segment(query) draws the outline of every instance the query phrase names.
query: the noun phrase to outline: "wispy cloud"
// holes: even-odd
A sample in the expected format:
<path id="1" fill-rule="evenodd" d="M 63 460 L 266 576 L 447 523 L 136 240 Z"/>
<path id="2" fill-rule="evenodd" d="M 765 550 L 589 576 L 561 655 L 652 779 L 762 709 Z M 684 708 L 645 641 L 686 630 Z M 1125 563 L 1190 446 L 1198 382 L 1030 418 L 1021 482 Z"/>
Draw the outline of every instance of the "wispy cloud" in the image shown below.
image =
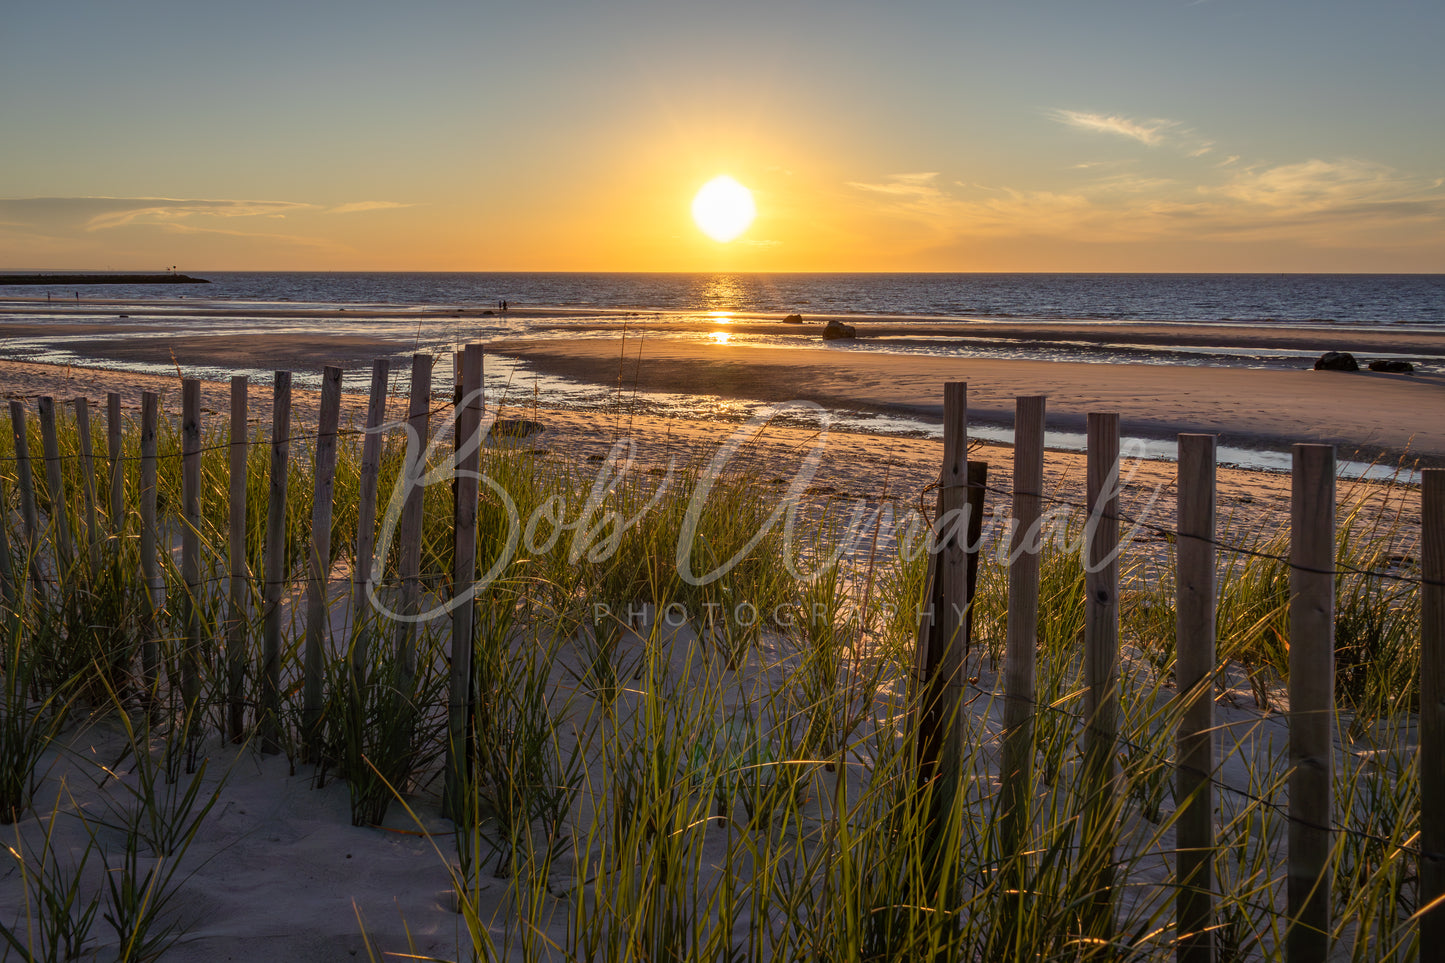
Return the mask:
<path id="1" fill-rule="evenodd" d="M 390 201 L 376 201 L 359 201 L 345 203 L 329 209 L 327 213 L 338 214 L 343 214 L 414 207 L 414 204 Z"/>
<path id="2" fill-rule="evenodd" d="M 195 201 L 163 199 L 128 209 L 117 210 L 95 215 L 86 226 L 87 230 L 105 230 L 138 223 L 168 224 L 192 217 L 275 217 L 312 209 L 313 205 L 293 202 L 210 200 Z"/>
<path id="3" fill-rule="evenodd" d="M 1088 170 L 1115 169 L 1133 166 L 1135 162 L 1129 159 L 1116 159 L 1114 160 L 1098 160 L 1081 162 L 1070 165 L 1070 169 L 1077 170 Z"/>
<path id="4" fill-rule="evenodd" d="M 1201 156 L 1213 150 L 1214 142 L 1202 137 L 1179 121 L 1162 118 L 1138 119 L 1112 114 L 1062 109 L 1055 109 L 1048 112 L 1051 118 L 1070 127 L 1091 132 L 1113 134 L 1131 139 L 1151 147 L 1170 145 L 1176 147 L 1192 157 Z"/>
<path id="5" fill-rule="evenodd" d="M 1271 166 L 1255 166 L 1231 171 L 1229 179 L 1218 185 L 1199 187 L 1200 207 L 1206 214 L 1212 235 L 1221 238 L 1298 238 L 1309 245 L 1327 247 L 1365 240 L 1394 245 L 1408 237 L 1432 237 L 1436 243 L 1445 242 L 1445 188 L 1440 179 L 1414 176 L 1375 162 L 1346 158 L 1333 160 L 1310 159 L 1302 162 Z"/>
<path id="6" fill-rule="evenodd" d="M 880 196 L 888 206 L 897 207 L 922 215 L 931 215 L 945 213 L 951 202 L 949 196 L 938 183 L 939 172 L 915 172 L 888 175 L 881 182 L 850 182 L 848 186 Z"/>
<path id="7" fill-rule="evenodd" d="M 19 229 L 9 233 L 12 238 L 26 234 L 35 239 L 27 248 L 39 243 L 57 251 L 91 249 L 95 235 L 125 230 L 145 230 L 197 236 L 214 236 L 324 250 L 342 250 L 344 246 L 323 237 L 247 229 L 238 225 L 238 219 L 259 218 L 264 224 L 293 215 L 321 210 L 318 205 L 303 202 L 267 200 L 73 196 L 67 197 L 0 198 L 0 220 L 14 225 Z"/>
<path id="8" fill-rule="evenodd" d="M 884 181 L 876 183 L 850 182 L 850 186 L 860 189 L 892 196 L 907 197 L 936 197 L 940 192 L 936 184 L 940 172 L 917 172 L 887 175 Z"/>
<path id="9" fill-rule="evenodd" d="M 138 223 L 169 223 L 196 216 L 225 217 L 275 216 L 313 209 L 314 205 L 298 202 L 261 200 L 95 197 L 47 197 L 0 199 L 0 214 L 33 225 L 47 225 L 63 229 L 77 227 L 89 231 L 107 230 Z"/>
<path id="10" fill-rule="evenodd" d="M 205 235 L 240 238 L 252 241 L 261 241 L 299 247 L 328 251 L 347 251 L 346 246 L 328 238 L 281 233 L 233 230 L 174 222 L 159 225 L 159 229 L 167 232 L 188 235 Z"/>
<path id="11" fill-rule="evenodd" d="M 1133 139 L 1150 146 L 1155 146 L 1162 143 L 1167 133 L 1181 125 L 1176 121 L 1162 119 L 1136 120 L 1122 116 L 1080 111 L 1058 109 L 1050 112 L 1053 119 L 1070 126 L 1089 131 L 1115 134 Z"/>
<path id="12" fill-rule="evenodd" d="M 1388 166 L 1368 161 L 1347 158 L 1331 161 L 1312 159 L 1298 163 L 1242 170 L 1219 189 L 1220 193 L 1248 203 L 1276 209 L 1314 211 L 1361 203 L 1441 201 L 1440 181 L 1415 178 L 1403 175 Z"/>
<path id="13" fill-rule="evenodd" d="M 1445 244 L 1445 189 L 1440 180 L 1409 175 L 1380 164 L 1353 159 L 1313 160 L 1281 165 L 1200 168 L 1200 182 L 1109 171 L 1061 191 L 1004 185 L 988 187 L 954 184 L 946 191 L 935 174 L 897 174 L 876 183 L 853 182 L 851 187 L 871 193 L 878 213 L 908 224 L 921 243 L 934 239 L 1029 237 L 1094 242 L 1284 241 L 1306 247 L 1327 248 L 1353 245 L 1392 246 L 1404 243 Z"/>

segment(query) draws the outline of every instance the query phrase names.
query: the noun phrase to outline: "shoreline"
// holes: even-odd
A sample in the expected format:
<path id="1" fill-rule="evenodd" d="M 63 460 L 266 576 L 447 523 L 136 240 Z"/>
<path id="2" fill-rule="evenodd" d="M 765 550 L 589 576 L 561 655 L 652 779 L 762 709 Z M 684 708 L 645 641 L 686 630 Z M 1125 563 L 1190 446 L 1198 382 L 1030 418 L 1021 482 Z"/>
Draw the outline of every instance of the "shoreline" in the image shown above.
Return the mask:
<path id="1" fill-rule="evenodd" d="M 93 362 L 133 370 L 197 369 L 214 379 L 227 370 L 258 373 L 279 369 L 318 372 L 327 363 L 362 369 L 377 355 L 401 359 L 417 350 L 445 351 L 470 340 L 487 339 L 488 352 L 522 362 L 518 383 L 534 375 L 564 379 L 542 387 L 542 401 L 554 387 L 565 398 L 569 386 L 654 395 L 665 408 L 683 396 L 704 402 L 692 408 L 725 407 L 727 401 L 812 401 L 843 413 L 900 418 L 913 423 L 880 434 L 926 430 L 941 423 L 941 384 L 952 379 L 970 382 L 970 419 L 994 427 L 1012 425 L 1014 396 L 1048 395 L 1050 431 L 1078 432 L 1089 411 L 1117 411 L 1126 436 L 1170 440 L 1180 431 L 1216 433 L 1224 445 L 1247 451 L 1285 451 L 1297 441 L 1335 444 L 1343 460 L 1418 460 L 1425 466 L 1445 465 L 1445 424 L 1422 424 L 1427 413 L 1445 408 L 1445 331 L 1359 329 L 1348 325 L 1303 329 L 1245 325 L 956 322 L 860 322 L 858 340 L 822 342 L 816 320 L 796 324 L 740 318 L 641 320 L 624 312 L 593 312 L 591 318 L 485 308 L 444 312 L 422 306 L 403 316 L 367 305 L 301 309 L 268 304 L 245 311 L 198 301 L 198 311 L 168 300 L 164 311 L 137 310 L 100 318 L 94 305 L 46 319 L 44 304 L 0 318 L 0 334 L 14 361 L 85 365 Z M 1189 348 L 1300 352 L 1326 349 L 1432 359 L 1412 374 L 1315 372 L 1278 359 L 1272 367 L 1187 363 Z M 974 345 L 1002 347 L 1027 357 L 949 354 L 887 349 L 892 345 L 966 349 Z M 1119 350 L 1121 342 L 1143 354 L 1175 352 L 1183 363 L 1148 363 Z M 1074 350 L 1075 356 L 1040 358 L 1041 348 Z M 210 323 L 212 317 L 234 318 L 236 325 Z M 171 312 L 193 313 L 188 324 Z"/>
<path id="2" fill-rule="evenodd" d="M 934 339 L 947 342 L 1000 341 L 1022 346 L 1069 344 L 1111 345 L 1122 342 L 1153 347 L 1222 347 L 1296 350 L 1311 356 L 1328 350 L 1445 356 L 1445 326 L 1426 323 L 1394 322 L 1367 324 L 1322 320 L 1263 324 L 1256 321 L 1202 320 L 1009 319 L 963 315 L 920 315 L 830 312 L 802 315 L 801 323 L 787 323 L 780 314 L 758 311 L 530 304 L 509 306 L 505 311 L 488 305 L 435 303 L 377 304 L 361 303 L 339 308 L 315 301 L 229 302 L 198 297 L 193 300 L 170 298 L 89 298 L 48 301 L 22 296 L 0 296 L 0 306 L 16 319 L 0 318 L 0 335 L 24 333 L 44 324 L 19 320 L 27 315 L 74 316 L 104 331 L 199 317 L 250 319 L 334 320 L 399 319 L 455 320 L 482 319 L 533 321 L 533 330 L 563 333 L 725 333 L 775 336 L 817 342 L 828 321 L 839 321 L 856 327 L 858 342 L 884 342 L 893 338 Z M 130 306 L 131 312 L 97 319 L 98 310 Z M 115 325 L 115 320 L 129 320 L 132 325 Z"/>
<path id="3" fill-rule="evenodd" d="M 490 416 L 539 420 L 545 429 L 525 442 L 536 454 L 587 472 L 598 471 L 615 450 L 640 474 L 662 475 L 667 465 L 693 465 L 742 428 L 744 423 L 643 412 L 625 403 L 591 410 L 546 407 L 519 393 L 498 403 L 488 398 Z M 819 468 L 807 490 L 811 498 L 876 504 L 886 499 L 932 511 L 932 492 L 942 460 L 942 440 L 833 428 L 827 432 Z M 91 401 L 92 418 L 102 418 L 106 391 L 119 391 L 126 418 L 135 417 L 144 390 L 160 391 L 162 410 L 174 412 L 181 391 L 178 377 L 93 368 L 0 360 L 0 396 L 28 401 L 46 394 L 63 403 L 83 394 Z M 1221 464 L 1217 470 L 1218 514 L 1223 531 L 1285 530 L 1289 522 L 1291 479 L 1287 473 Z M 820 435 L 816 428 L 773 423 L 750 435 L 731 464 L 774 486 L 793 470 Z M 1143 512 L 1155 523 L 1170 525 L 1174 518 L 1177 465 L 1173 460 L 1130 456 L 1126 449 L 1127 485 L 1121 506 L 1126 513 Z M 1398 516 L 1405 525 L 1418 524 L 1418 489 L 1395 481 L 1354 479 L 1340 481 L 1340 506 L 1356 501 L 1379 515 Z M 984 515 L 1006 515 L 1012 487 L 1012 445 L 970 435 L 970 457 L 989 462 L 991 497 Z M 1083 504 L 1086 454 L 1049 446 L 1045 460 L 1045 488 L 1059 500 Z M 203 431 L 222 430 L 228 422 L 229 383 L 202 379 Z M 271 393 L 264 384 L 254 383 L 249 397 L 248 420 L 255 432 L 269 432 Z M 295 387 L 292 393 L 292 424 L 314 425 L 319 405 L 319 392 Z M 393 364 L 388 416 L 397 423 L 405 419 L 407 368 Z M 357 425 L 365 418 L 367 396 L 347 391 L 342 397 L 342 423 Z M 439 363 L 434 385 L 446 384 L 444 363 Z M 431 431 L 449 430 L 441 417 L 433 419 Z"/>
<path id="4" fill-rule="evenodd" d="M 1090 411 L 1118 412 L 1125 434 L 1171 439 L 1178 432 L 1218 433 L 1222 445 L 1287 448 L 1295 442 L 1329 443 L 1359 460 L 1418 460 L 1423 466 L 1445 465 L 1445 423 L 1422 425 L 1401 424 L 1403 414 L 1445 410 L 1445 374 L 1389 375 L 1364 371 L 1356 373 L 890 355 L 823 348 L 785 348 L 639 339 L 517 340 L 491 343 L 488 350 L 522 360 L 539 372 L 617 387 L 620 392 L 691 392 L 771 402 L 801 400 L 852 410 L 942 420 L 942 382 L 968 382 L 970 419 L 1011 426 L 1015 396 L 1041 394 L 1048 396 L 1048 428 L 1078 431 Z"/>

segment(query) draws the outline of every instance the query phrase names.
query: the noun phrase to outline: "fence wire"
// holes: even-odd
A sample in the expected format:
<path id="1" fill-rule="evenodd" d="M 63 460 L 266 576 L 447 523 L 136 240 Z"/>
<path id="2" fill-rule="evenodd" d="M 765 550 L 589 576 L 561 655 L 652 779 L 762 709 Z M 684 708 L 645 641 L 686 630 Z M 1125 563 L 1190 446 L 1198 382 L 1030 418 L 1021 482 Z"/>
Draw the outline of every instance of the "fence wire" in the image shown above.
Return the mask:
<path id="1" fill-rule="evenodd" d="M 1202 538 L 1116 510 L 1106 511 L 1077 500 L 1054 494 L 1028 493 L 1043 505 L 1067 508 L 1172 540 L 1192 538 L 1210 545 L 1220 552 L 1279 563 L 1294 570 L 1336 577 L 1349 575 L 1417 586 L 1445 587 L 1444 581 L 1339 563 L 1328 569 L 1298 565 L 1288 557 L 1214 537 Z M 1216 771 L 1204 771 L 1161 759 L 1176 772 L 1185 772 L 1207 782 L 1211 787 L 1273 811 L 1287 821 L 1389 847 L 1395 852 L 1419 858 L 1441 858 L 1442 854 L 1430 853 L 1387 837 L 1342 824 L 1318 825 L 1291 815 L 1285 805 L 1220 779 Z M 247 448 L 295 442 L 318 442 L 324 437 L 363 437 L 374 432 L 404 429 L 411 417 L 409 413 L 403 418 L 387 422 L 378 429 L 339 428 L 334 434 L 292 433 L 282 440 L 246 440 Z M 412 578 L 393 577 L 385 583 L 391 587 L 411 583 L 435 589 L 453 586 L 454 578 L 448 573 L 426 572 Z M 235 443 L 227 442 L 203 446 L 191 452 L 172 450 L 155 454 L 155 461 L 175 462 L 191 455 L 233 450 Z M 295 573 L 277 582 L 252 574 L 243 577 L 254 593 L 269 585 L 331 580 L 326 576 L 297 578 Z M 1085 725 L 1081 713 L 1060 705 L 1030 702 L 1035 714 L 1050 713 L 1065 716 L 1073 726 Z M 33 572 L 25 577 L 18 566 L 11 566 L 16 576 L 41 584 L 63 587 L 70 579 Z M 77 461 L 85 457 L 78 452 L 61 453 L 58 458 L 32 453 L 26 460 L 34 472 L 36 462 Z M 1160 755 L 1154 750 L 1116 734 L 1115 747 L 1149 757 Z M 205 576 L 194 585 L 206 588 L 234 582 L 228 573 Z M 426 411 L 427 420 L 457 407 L 455 399 L 447 399 Z M 1013 491 L 985 484 L 977 487 L 1000 498 L 1013 496 Z M 970 684 L 979 697 L 998 697 L 998 693 Z M 14 455 L 0 456 L 0 463 L 17 465 L 23 460 Z M 121 455 L 120 463 L 146 461 L 142 455 Z M 93 454 L 90 460 L 114 465 L 107 455 Z M 89 551 L 89 546 L 76 545 L 72 553 L 78 557 Z M 1333 748 L 1343 754 L 1353 754 L 1350 749 L 1337 742 Z M 392 372 L 393 387 L 402 373 L 399 367 Z"/>

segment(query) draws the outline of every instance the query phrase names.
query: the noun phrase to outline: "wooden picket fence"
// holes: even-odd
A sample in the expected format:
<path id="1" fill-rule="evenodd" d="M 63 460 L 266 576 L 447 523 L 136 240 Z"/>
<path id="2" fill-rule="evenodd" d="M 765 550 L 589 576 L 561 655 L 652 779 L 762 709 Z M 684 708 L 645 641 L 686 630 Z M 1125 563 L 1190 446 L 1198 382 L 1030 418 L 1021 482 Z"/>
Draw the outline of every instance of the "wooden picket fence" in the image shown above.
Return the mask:
<path id="1" fill-rule="evenodd" d="M 1294 445 L 1290 539 L 1289 772 L 1286 960 L 1322 960 L 1329 954 L 1334 700 L 1335 452 L 1329 445 Z M 1178 960 L 1199 963 L 1215 958 L 1215 734 L 1213 688 L 1216 669 L 1216 440 L 1212 435 L 1180 434 L 1178 451 L 1176 681 L 1184 707 L 1175 736 L 1176 858 Z M 1091 804 L 1083 819 L 1083 840 L 1106 846 L 1116 837 L 1118 774 L 1119 597 L 1118 416 L 1090 413 L 1087 426 L 1087 539 L 1083 761 Z M 976 560 L 959 541 L 957 527 L 939 524 L 920 625 L 914 688 L 920 695 L 921 776 L 958 785 L 964 756 L 963 679 Z M 1424 764 L 1445 752 L 1445 468 L 1422 471 L 1422 615 L 1419 734 L 1420 784 L 1420 907 L 1445 898 L 1445 766 Z M 1005 854 L 1024 847 L 1032 761 L 1040 571 L 1037 551 L 1012 552 L 1009 568 L 999 832 Z M 278 370 L 272 386 L 269 485 L 262 580 L 261 698 L 254 719 L 262 752 L 279 752 L 282 601 L 287 589 L 284 523 L 292 439 L 291 373 Z M 307 753 L 319 753 L 333 492 L 343 372 L 328 366 L 322 374 L 306 596 L 302 736 Z M 249 572 L 246 557 L 247 377 L 237 376 L 230 383 L 229 493 L 226 736 L 241 739 L 247 708 L 241 696 Z M 211 646 L 194 601 L 203 589 L 200 532 L 201 384 L 192 378 L 182 381 L 181 480 L 182 697 L 191 710 L 199 696 L 200 661 Z M 483 350 L 475 343 L 460 353 L 455 366 L 456 440 L 460 455 L 455 493 L 454 589 L 459 592 L 475 578 Z M 352 612 L 362 612 L 371 578 L 390 363 L 374 361 L 362 457 Z M 945 385 L 944 460 L 938 495 L 939 522 L 970 510 L 970 522 L 980 521 L 987 466 L 967 463 L 966 385 Z M 1016 532 L 1036 531 L 1042 515 L 1045 399 L 1021 396 L 1016 402 L 1012 498 L 1008 518 Z M 139 514 L 142 573 L 153 612 L 162 602 L 157 493 L 159 398 L 148 390 L 141 405 Z M 50 493 L 57 565 L 73 560 L 53 399 L 38 400 L 45 480 Z M 18 492 L 31 579 L 43 581 L 35 545 L 41 533 L 24 403 L 11 401 Z M 470 647 L 459 646 L 451 660 L 445 800 L 459 792 L 463 761 L 456 758 L 472 708 Z M 413 484 L 402 508 L 399 537 L 400 613 L 420 613 L 422 488 Z M 412 358 L 407 423 L 413 435 L 403 471 L 420 475 L 432 416 L 432 356 Z M 88 401 L 75 400 L 88 552 L 102 541 Z M 120 395 L 107 395 L 109 525 L 124 517 Z M 402 620 L 392 639 L 405 672 L 415 672 L 415 623 Z M 1421 913 L 1421 946 L 1445 945 L 1445 909 Z M 1106 862 L 1092 888 L 1107 919 L 1116 886 Z M 160 660 L 154 640 L 145 641 L 140 662 L 148 686 L 158 685 Z M 473 606 L 453 609 L 453 639 L 473 637 Z M 0 543 L 7 583 L 27 577 L 9 570 L 10 551 Z M 353 649 L 353 672 L 362 673 L 368 653 Z"/>
<path id="2" fill-rule="evenodd" d="M 1330 953 L 1333 766 L 1336 463 L 1332 445 L 1295 444 L 1293 451 L 1289 571 L 1289 773 L 1286 961 L 1323 961 Z M 1178 436 L 1176 559 L 1176 685 L 1182 709 L 1175 737 L 1175 861 L 1177 957 L 1182 963 L 1207 963 L 1216 957 L 1215 862 L 1216 733 L 1213 709 L 1216 660 L 1217 553 L 1222 547 L 1216 521 L 1216 437 L 1205 433 Z M 970 523 L 980 518 L 986 466 L 966 462 L 966 385 L 945 385 L 944 451 L 935 529 L 936 547 L 921 611 L 915 688 L 923 697 L 919 719 L 923 774 L 940 778 L 940 791 L 954 792 L 962 777 L 957 760 L 964 758 L 964 663 L 968 640 L 973 578 L 956 520 L 967 505 Z M 1090 413 L 1087 420 L 1087 511 L 1084 645 L 1083 766 L 1087 804 L 1081 826 L 1081 844 L 1113 850 L 1118 793 L 1119 577 L 1119 421 L 1113 413 Z M 1422 948 L 1445 938 L 1445 908 L 1433 908 L 1445 895 L 1445 767 L 1435 763 L 1445 746 L 1445 469 L 1424 469 L 1421 490 L 1420 787 L 1419 896 Z M 1001 853 L 1023 852 L 1032 764 L 1040 568 L 1036 550 L 1010 552 L 1004 674 L 1004 725 L 998 806 Z M 1038 531 L 1043 497 L 1045 398 L 1016 398 L 1012 502 L 1007 523 L 1016 534 Z M 1089 889 L 1100 896 L 1095 912 L 1108 923 L 1115 886 L 1108 860 L 1102 860 Z M 977 529 L 964 536 L 976 547 Z"/>

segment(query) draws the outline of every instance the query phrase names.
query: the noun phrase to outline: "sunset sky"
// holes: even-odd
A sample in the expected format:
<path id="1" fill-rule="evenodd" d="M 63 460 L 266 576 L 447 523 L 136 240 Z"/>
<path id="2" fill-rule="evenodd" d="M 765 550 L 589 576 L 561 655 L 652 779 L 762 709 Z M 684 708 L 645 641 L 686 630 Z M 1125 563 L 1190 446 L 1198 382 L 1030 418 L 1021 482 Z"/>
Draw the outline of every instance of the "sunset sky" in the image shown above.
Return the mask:
<path id="1" fill-rule="evenodd" d="M 1445 3 L 1384 0 L 1024 0 L 1020 2 L 652 2 L 495 4 L 467 2 L 175 2 L 57 0 L 6 5 L 0 48 L 0 268 L 360 270 L 1160 271 L 1445 271 Z M 694 192 L 719 173 L 752 188 L 758 218 L 741 237 L 723 245 L 700 232 L 689 211 Z"/>

